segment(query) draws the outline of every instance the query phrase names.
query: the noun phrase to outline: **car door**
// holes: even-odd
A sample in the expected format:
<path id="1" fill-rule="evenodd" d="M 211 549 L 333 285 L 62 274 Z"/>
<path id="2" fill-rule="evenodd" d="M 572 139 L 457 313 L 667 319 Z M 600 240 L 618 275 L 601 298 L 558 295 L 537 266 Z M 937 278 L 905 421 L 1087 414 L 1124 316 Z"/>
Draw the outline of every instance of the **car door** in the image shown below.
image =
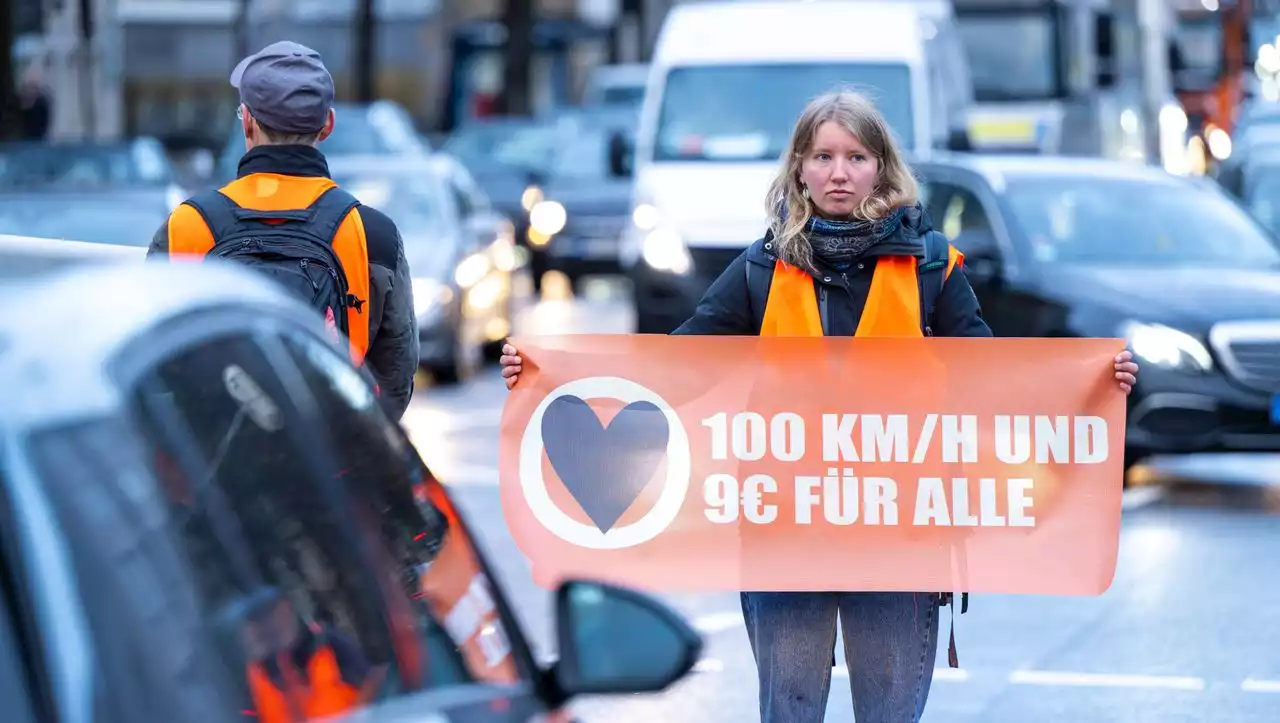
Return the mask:
<path id="1" fill-rule="evenodd" d="M 399 586 L 385 592 L 389 607 L 411 622 L 430 659 L 437 658 L 436 669 L 427 671 L 422 701 L 450 713 L 450 721 L 507 719 L 493 717 L 495 700 L 512 720 L 522 720 L 545 711 L 535 695 L 536 663 L 489 566 L 446 490 L 427 468 L 402 428 L 385 415 L 367 378 L 357 372 L 336 349 L 309 334 L 294 330 L 282 334 L 284 345 L 315 405 L 313 413 L 328 422 L 323 442 L 330 448 L 339 469 L 347 512 L 368 521 L 370 554 Z M 475 690 L 462 699 L 448 685 L 431 684 L 435 681 L 493 685 L 486 693 Z"/>
<path id="2" fill-rule="evenodd" d="M 238 691 L 225 705 L 257 713 L 260 723 L 272 723 L 297 689 L 290 682 L 319 675 L 344 694 L 341 710 L 365 709 L 423 695 L 423 712 L 459 710 L 461 720 L 500 697 L 512 711 L 528 713 L 537 706 L 531 693 L 518 697 L 532 664 L 518 630 L 496 615 L 485 618 L 484 641 L 456 619 L 486 604 L 506 610 L 488 576 L 480 562 L 461 592 L 454 588 L 436 596 L 452 606 L 431 605 L 423 581 L 440 551 L 430 532 L 444 512 L 413 498 L 413 483 L 424 468 L 402 433 L 382 413 L 369 378 L 346 363 L 336 349 L 304 328 L 257 318 L 253 327 L 225 329 L 166 346 L 166 330 L 157 331 L 150 359 L 135 364 L 128 385 L 140 427 L 154 444 L 157 471 L 167 491 L 175 537 L 184 541 L 197 606 L 214 642 L 210 650 Z M 507 668 L 478 666 L 473 651 L 479 647 L 482 661 L 492 660 L 505 643 Z M 464 550 L 475 549 L 458 524 L 446 538 Z M 475 686 L 493 680 L 493 668 L 511 672 L 504 686 Z M 328 679 L 312 668 L 323 657 Z M 199 319 L 186 319 L 186 329 L 200 328 Z"/>
<path id="3" fill-rule="evenodd" d="M 938 174 L 927 179 L 927 210 L 935 228 L 946 236 L 952 245 L 965 254 L 964 271 L 977 297 L 985 320 L 997 336 L 1033 336 L 1034 314 L 1028 312 L 1026 295 L 1020 292 L 1014 282 L 1016 261 L 996 204 L 988 192 L 977 183 L 960 175 Z"/>

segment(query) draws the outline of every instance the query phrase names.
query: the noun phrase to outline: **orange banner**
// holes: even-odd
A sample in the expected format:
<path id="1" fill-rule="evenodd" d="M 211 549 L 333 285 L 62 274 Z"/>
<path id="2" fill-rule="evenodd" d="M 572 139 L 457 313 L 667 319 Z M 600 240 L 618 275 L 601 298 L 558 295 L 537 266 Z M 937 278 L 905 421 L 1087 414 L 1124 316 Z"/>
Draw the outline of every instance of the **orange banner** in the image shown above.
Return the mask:
<path id="1" fill-rule="evenodd" d="M 694 337 L 656 335 L 565 335 L 512 340 L 525 361 L 518 385 L 510 392 L 501 423 L 500 484 L 504 513 L 514 539 L 531 562 L 538 584 L 550 588 L 563 578 L 582 577 L 659 591 L 760 590 L 917 591 L 1097 595 L 1109 588 L 1115 570 L 1120 524 L 1126 403 L 1114 379 L 1113 358 L 1125 345 L 1120 339 L 905 339 Z"/>

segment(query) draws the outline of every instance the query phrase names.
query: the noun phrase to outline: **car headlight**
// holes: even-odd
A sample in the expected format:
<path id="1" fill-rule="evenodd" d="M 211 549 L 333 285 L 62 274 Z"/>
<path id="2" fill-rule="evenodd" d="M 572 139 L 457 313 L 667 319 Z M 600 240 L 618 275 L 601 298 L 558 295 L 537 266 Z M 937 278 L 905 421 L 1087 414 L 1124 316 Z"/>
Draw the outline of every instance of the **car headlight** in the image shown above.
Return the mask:
<path id="1" fill-rule="evenodd" d="M 656 228 L 659 222 L 660 218 L 658 210 L 655 206 L 645 203 L 641 203 L 636 206 L 632 214 L 632 220 L 634 225 L 639 229 L 646 231 Z"/>
<path id="2" fill-rule="evenodd" d="M 441 310 L 452 300 L 452 290 L 446 285 L 437 280 L 425 278 L 413 278 L 412 283 L 412 289 L 415 312 L 416 317 L 423 318 L 437 314 Z"/>
<path id="3" fill-rule="evenodd" d="M 1203 343 L 1192 335 L 1164 325 L 1135 322 L 1129 322 L 1123 326 L 1123 333 L 1133 353 L 1142 360 L 1157 367 L 1193 373 L 1204 373 L 1213 369 L 1212 357 Z"/>
<path id="4" fill-rule="evenodd" d="M 532 229 L 545 236 L 552 236 L 564 228 L 567 218 L 567 214 L 563 205 L 555 201 L 540 201 L 530 211 L 530 225 Z"/>
<path id="5" fill-rule="evenodd" d="M 685 274 L 691 267 L 691 259 L 686 246 L 679 234 L 669 229 L 659 228 L 648 232 L 643 239 L 642 250 L 643 257 L 647 264 L 656 270 L 667 271 L 678 274 Z"/>

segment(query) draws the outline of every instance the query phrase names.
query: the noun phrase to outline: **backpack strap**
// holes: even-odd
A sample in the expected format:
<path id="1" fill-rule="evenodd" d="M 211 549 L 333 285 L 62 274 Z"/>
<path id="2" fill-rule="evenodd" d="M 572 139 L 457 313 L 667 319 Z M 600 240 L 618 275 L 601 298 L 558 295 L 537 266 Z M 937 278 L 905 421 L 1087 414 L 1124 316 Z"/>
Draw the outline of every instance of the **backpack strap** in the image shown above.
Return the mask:
<path id="1" fill-rule="evenodd" d="M 935 320 L 936 304 L 948 277 L 947 270 L 949 262 L 949 243 L 944 235 L 936 231 L 930 231 L 923 236 L 925 256 L 919 263 L 917 273 L 918 282 L 920 289 L 920 302 L 922 317 L 922 327 L 927 335 L 931 336 Z"/>
<path id="2" fill-rule="evenodd" d="M 748 257 L 744 262 L 749 305 L 753 320 L 758 317 L 762 319 L 768 300 L 769 289 L 772 281 L 772 270 L 766 272 L 756 264 Z M 769 258 L 776 259 L 776 255 L 771 251 L 772 230 L 765 234 L 763 247 L 765 255 Z"/>
<path id="3" fill-rule="evenodd" d="M 215 189 L 197 194 L 183 202 L 195 209 L 200 215 L 211 233 L 215 246 L 236 231 L 241 226 L 236 212 L 244 210 L 230 198 L 219 190 Z"/>
<path id="4" fill-rule="evenodd" d="M 304 213 L 308 215 L 306 221 L 309 231 L 327 243 L 332 244 L 339 229 L 348 216 L 360 203 L 352 194 L 337 186 L 333 186 L 320 195 Z"/>

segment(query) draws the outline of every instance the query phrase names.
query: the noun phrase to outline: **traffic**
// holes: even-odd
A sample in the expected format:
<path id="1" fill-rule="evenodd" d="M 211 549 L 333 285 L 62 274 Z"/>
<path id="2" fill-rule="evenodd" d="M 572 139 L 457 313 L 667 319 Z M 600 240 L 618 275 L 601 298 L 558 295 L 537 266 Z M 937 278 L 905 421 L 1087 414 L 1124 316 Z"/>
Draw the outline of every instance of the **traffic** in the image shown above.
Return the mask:
<path id="1" fill-rule="evenodd" d="M 565 62 L 543 43 L 533 81 L 544 101 L 528 114 L 493 114 L 466 83 L 451 80 L 448 131 L 433 130 L 400 89 L 370 103 L 346 100 L 329 52 L 271 38 L 237 65 L 209 148 L 177 154 L 155 135 L 0 142 L 0 285 L 19 305 L 0 325 L 0 688 L 14 723 L 201 721 L 428 723 L 472 721 L 983 721 L 1274 721 L 1280 702 L 1276 583 L 1267 566 L 1280 547 L 1280 4 L 1263 0 L 719 0 L 660 3 L 640 57 Z M 586 578 L 537 580 L 499 491 L 509 393 L 538 369 L 511 341 L 563 334 L 866 336 L 875 322 L 895 336 L 1124 340 L 1125 351 L 1102 371 L 1124 393 L 1122 507 L 1115 579 L 1099 597 L 949 593 L 843 593 L 832 632 L 766 593 L 648 591 Z M 1019 534 L 1036 526 L 1030 479 L 938 477 L 905 498 L 894 479 L 858 474 L 860 463 L 923 456 L 932 444 L 966 460 L 979 444 L 961 414 L 836 413 L 822 415 L 831 468 L 793 478 L 720 472 L 694 495 L 713 528 L 764 527 L 779 517 L 810 528 L 979 527 Z M 908 171 L 918 212 L 893 217 L 905 239 L 923 239 L 918 273 L 890 280 L 886 252 L 818 259 L 794 287 L 773 225 L 795 199 L 815 213 L 883 192 L 893 157 Z M 995 455 L 1049 468 L 1107 457 L 1100 418 L 1038 415 L 1011 398 L 996 425 Z M 746 411 L 706 420 L 720 460 L 735 456 Z M 803 230 L 830 250 L 862 230 L 810 221 Z M 876 295 L 912 297 L 910 319 L 872 318 Z M 811 138 L 796 146 L 797 119 L 825 102 Z M 777 180 L 794 160 L 794 194 Z M 884 127 L 884 143 L 848 129 Z M 864 156 L 881 164 L 861 187 Z"/>

